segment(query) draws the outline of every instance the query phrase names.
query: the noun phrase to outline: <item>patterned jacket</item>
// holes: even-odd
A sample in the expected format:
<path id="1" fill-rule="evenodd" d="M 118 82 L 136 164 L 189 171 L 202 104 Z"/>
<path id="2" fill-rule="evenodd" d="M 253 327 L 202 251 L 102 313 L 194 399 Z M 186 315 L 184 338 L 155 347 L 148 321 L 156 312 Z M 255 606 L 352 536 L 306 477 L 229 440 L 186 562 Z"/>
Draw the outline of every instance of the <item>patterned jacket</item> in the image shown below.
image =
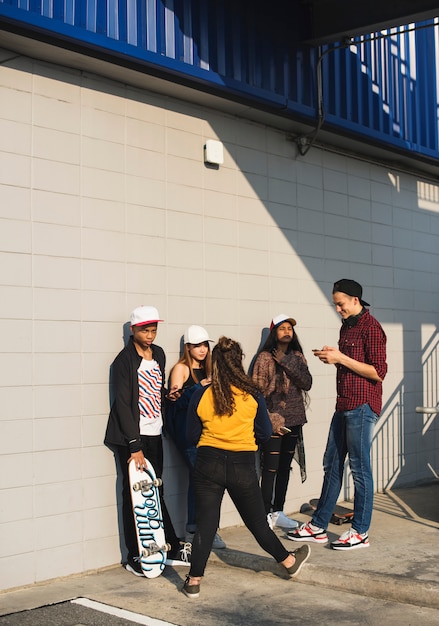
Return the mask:
<path id="1" fill-rule="evenodd" d="M 270 352 L 263 351 L 257 356 L 253 370 L 253 378 L 259 385 L 266 400 L 268 411 L 284 416 L 286 427 L 302 425 L 307 422 L 305 413 L 304 392 L 309 390 L 312 385 L 312 377 L 310 373 L 304 356 L 299 352 L 292 352 L 284 355 L 278 365 Z"/>

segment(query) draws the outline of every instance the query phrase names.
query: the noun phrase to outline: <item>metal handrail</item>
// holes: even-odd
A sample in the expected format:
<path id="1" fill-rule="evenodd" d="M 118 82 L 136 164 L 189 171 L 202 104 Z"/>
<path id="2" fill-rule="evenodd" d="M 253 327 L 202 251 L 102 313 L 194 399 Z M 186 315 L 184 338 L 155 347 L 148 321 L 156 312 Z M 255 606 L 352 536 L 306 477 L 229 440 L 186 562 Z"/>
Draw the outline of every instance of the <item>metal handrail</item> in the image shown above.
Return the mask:
<path id="1" fill-rule="evenodd" d="M 434 407 L 429 407 L 417 406 L 416 409 L 415 409 L 417 413 L 426 414 L 432 414 L 439 413 L 439 403 Z"/>

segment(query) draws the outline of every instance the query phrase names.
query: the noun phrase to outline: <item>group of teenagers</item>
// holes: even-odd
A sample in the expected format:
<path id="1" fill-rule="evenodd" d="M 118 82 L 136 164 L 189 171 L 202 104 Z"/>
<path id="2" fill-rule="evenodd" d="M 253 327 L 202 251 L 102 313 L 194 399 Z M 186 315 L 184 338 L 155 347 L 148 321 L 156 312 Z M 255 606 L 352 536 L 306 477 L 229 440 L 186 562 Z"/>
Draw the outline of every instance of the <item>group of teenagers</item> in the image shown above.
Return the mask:
<path id="1" fill-rule="evenodd" d="M 159 489 L 166 540 L 171 546 L 166 564 L 183 564 L 191 567 L 181 590 L 188 598 L 197 598 L 211 548 L 226 547 L 218 533 L 222 498 L 227 490 L 243 521 L 261 547 L 283 566 L 288 577 L 295 578 L 310 555 L 310 542 L 328 543 L 327 529 L 342 486 L 345 460 L 348 456 L 354 483 L 354 515 L 351 528 L 330 545 L 335 549 L 346 550 L 369 546 L 368 531 L 372 517 L 373 485 L 370 455 L 374 426 L 380 414 L 382 398 L 382 381 L 386 374 L 386 336 L 380 324 L 369 312 L 359 283 L 348 278 L 334 283 L 332 295 L 334 305 L 342 320 L 338 348 L 327 346 L 312 351 L 322 363 L 335 365 L 337 373 L 337 399 L 323 461 L 324 477 L 319 503 L 310 522 L 301 525 L 284 514 L 284 508 L 293 458 L 299 462 L 302 482 L 306 477 L 303 431 L 312 379 L 295 327 L 295 319 L 285 314 L 276 315 L 271 321 L 268 337 L 256 356 L 249 374 L 244 371 L 242 346 L 238 342 L 222 335 L 214 346 L 205 328 L 194 324 L 185 330 L 183 353 L 165 381 L 165 352 L 155 342 L 160 316 L 155 306 L 140 306 L 132 311 L 130 319 L 131 338 L 112 364 L 112 401 L 104 443 L 114 451 L 123 479 L 122 501 L 124 536 L 127 550 L 126 569 L 136 575 L 142 575 L 129 487 L 128 464 L 132 460 L 140 471 L 151 463 L 160 478 L 163 471 L 163 434 L 172 439 L 189 470 L 186 535 L 183 540 L 177 536 L 164 500 L 163 487 Z M 288 551 L 274 531 L 274 525 L 288 530 L 287 538 L 304 544 L 297 549 Z M 257 453 L 260 457 L 260 472 L 257 467 Z"/>

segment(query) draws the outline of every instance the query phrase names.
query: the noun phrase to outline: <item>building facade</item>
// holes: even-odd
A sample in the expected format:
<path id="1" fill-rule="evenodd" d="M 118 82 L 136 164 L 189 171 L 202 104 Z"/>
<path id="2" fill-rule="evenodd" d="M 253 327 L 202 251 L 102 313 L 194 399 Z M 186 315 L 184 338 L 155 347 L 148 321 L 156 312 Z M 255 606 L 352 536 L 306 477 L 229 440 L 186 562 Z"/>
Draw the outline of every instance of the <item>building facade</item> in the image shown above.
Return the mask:
<path id="1" fill-rule="evenodd" d="M 416 405 L 434 406 L 438 403 L 439 205 L 437 119 L 421 137 L 399 135 L 394 116 L 388 137 L 374 137 L 332 118 L 314 141 L 316 93 L 310 88 L 309 111 L 294 111 L 294 119 L 279 115 L 264 102 L 227 96 L 225 91 L 145 72 L 94 56 L 80 63 L 85 51 L 58 47 L 9 30 L 0 41 L 0 323 L 1 343 L 0 364 L 1 588 L 11 588 L 115 564 L 123 552 L 118 521 L 118 488 L 114 458 L 102 442 L 109 409 L 109 367 L 125 341 L 130 310 L 142 303 L 156 306 L 165 321 L 159 327 L 157 342 L 166 350 L 168 369 L 178 360 L 182 333 L 189 324 L 205 325 L 214 340 L 224 333 L 241 342 L 249 367 L 272 317 L 281 311 L 293 316 L 314 379 L 305 436 L 308 478 L 302 485 L 296 466 L 288 489 L 287 513 L 319 494 L 322 477 L 322 457 L 335 400 L 335 371 L 312 357 L 312 348 L 336 344 L 340 322 L 331 303 L 332 282 L 346 276 L 362 283 L 365 298 L 387 333 L 389 370 L 384 386 L 384 408 L 373 440 L 373 462 L 377 491 L 436 478 L 439 462 L 435 414 L 416 414 Z M 166 441 L 165 495 L 178 533 L 184 529 L 186 479 L 176 450 Z M 205 161 L 206 141 L 221 143 L 225 160 L 217 165 Z M 224 500 L 221 526 L 236 525 L 240 520 L 230 500 Z M 348 470 L 343 495 L 352 496 Z M 328 115 L 338 111 L 335 97 Z"/>

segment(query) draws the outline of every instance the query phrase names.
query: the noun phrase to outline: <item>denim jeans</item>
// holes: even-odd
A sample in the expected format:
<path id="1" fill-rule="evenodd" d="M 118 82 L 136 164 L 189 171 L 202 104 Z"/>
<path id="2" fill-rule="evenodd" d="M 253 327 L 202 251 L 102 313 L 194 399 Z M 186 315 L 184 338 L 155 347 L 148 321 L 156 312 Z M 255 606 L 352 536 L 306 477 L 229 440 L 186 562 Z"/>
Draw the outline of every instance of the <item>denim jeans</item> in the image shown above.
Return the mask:
<path id="1" fill-rule="evenodd" d="M 226 489 L 245 524 L 262 548 L 272 556 L 279 563 L 287 558 L 289 553 L 268 525 L 264 504 L 258 482 L 254 452 L 232 452 L 202 445 L 198 450 L 193 479 L 196 497 L 197 527 L 192 546 L 192 553 L 190 575 L 196 577 L 202 577 L 212 547 L 213 539 L 219 525 L 221 504 Z"/>
<path id="2" fill-rule="evenodd" d="M 318 527 L 326 529 L 329 523 L 341 490 L 344 471 L 344 464 L 347 454 L 354 484 L 354 515 L 351 526 L 359 533 L 364 533 L 368 531 L 370 525 L 372 513 L 374 488 L 370 456 L 370 452 L 374 429 L 378 416 L 373 412 L 368 404 L 363 404 L 355 409 L 347 411 L 335 412 L 332 419 L 323 461 L 324 471 L 324 479 L 321 494 L 317 508 L 312 518 L 312 523 Z"/>

